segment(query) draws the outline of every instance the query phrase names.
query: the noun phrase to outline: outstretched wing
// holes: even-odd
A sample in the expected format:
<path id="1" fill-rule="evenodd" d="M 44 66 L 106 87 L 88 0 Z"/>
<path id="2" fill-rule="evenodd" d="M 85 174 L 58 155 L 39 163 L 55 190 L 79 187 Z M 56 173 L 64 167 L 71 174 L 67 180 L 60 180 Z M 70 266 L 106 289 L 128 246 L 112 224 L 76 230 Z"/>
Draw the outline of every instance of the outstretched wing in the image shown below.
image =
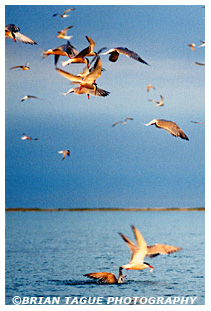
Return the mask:
<path id="1" fill-rule="evenodd" d="M 147 246 L 147 254 L 145 254 L 149 257 L 153 257 L 157 256 L 161 254 L 168 254 L 182 250 L 182 248 L 180 247 L 170 245 L 156 244 L 155 245 L 149 246 Z"/>
<path id="2" fill-rule="evenodd" d="M 94 69 L 84 78 L 84 81 L 88 82 L 92 82 L 93 83 L 97 78 L 101 76 L 102 67 L 102 63 L 100 57 L 96 60 L 96 61 L 94 65 Z"/>
<path id="3" fill-rule="evenodd" d="M 18 66 L 14 66 L 9 69 L 21 68 L 24 66 L 20 65 Z"/>
<path id="4" fill-rule="evenodd" d="M 82 78 L 79 76 L 74 75 L 58 68 L 55 69 L 63 76 L 67 79 L 74 82 L 78 82 L 78 83 L 82 82 Z"/>
<path id="5" fill-rule="evenodd" d="M 37 43 L 33 40 L 26 36 L 18 32 L 15 33 L 15 38 L 16 40 L 21 42 L 24 43 L 33 45 L 34 44 L 36 45 Z"/>
<path id="6" fill-rule="evenodd" d="M 137 248 L 142 251 L 145 252 L 147 251 L 147 244 L 139 230 L 132 225 L 131 227 L 133 231 L 137 244 Z"/>
<path id="7" fill-rule="evenodd" d="M 118 121 L 116 122 L 113 124 L 112 125 L 113 128 L 115 126 L 122 123 L 122 121 Z M 119 233 L 122 237 L 123 237 L 123 234 Z M 126 237 L 122 238 L 125 240 Z"/>
<path id="8" fill-rule="evenodd" d="M 168 121 L 160 119 L 158 120 L 157 118 L 156 126 L 166 130 L 169 133 L 174 136 L 179 137 L 183 139 L 189 140 L 185 133 L 183 131 L 176 123 L 172 121 Z"/>
<path id="9" fill-rule="evenodd" d="M 88 39 L 89 45 L 91 48 L 92 50 L 94 48 L 95 44 L 95 43 L 90 37 L 86 36 L 87 41 Z"/>
<path id="10" fill-rule="evenodd" d="M 115 56 L 117 61 L 118 55 L 117 57 L 117 53 L 120 54 L 124 55 L 128 57 L 138 61 L 147 65 L 150 65 L 140 57 L 136 52 L 132 51 L 125 47 L 126 48 L 120 47 L 116 47 L 118 48 L 115 48 L 113 52 L 112 52 L 114 56 L 115 59 Z"/>
<path id="11" fill-rule="evenodd" d="M 75 8 L 72 8 L 65 10 L 63 14 L 63 15 L 67 15 L 65 14 L 71 11 L 75 10 Z"/>
<path id="12" fill-rule="evenodd" d="M 136 250 L 137 252 L 137 246 L 128 238 L 120 232 L 119 233 L 119 234 L 126 243 L 129 248 L 133 254 Z"/>
<path id="13" fill-rule="evenodd" d="M 84 274 L 84 276 L 91 278 L 100 280 L 102 282 L 107 282 L 109 278 L 109 283 L 113 283 L 117 281 L 117 280 L 114 274 L 113 273 L 105 272 L 98 272 L 94 273 Z"/>
<path id="14" fill-rule="evenodd" d="M 120 235 L 126 243 L 130 249 L 132 253 L 131 259 L 130 262 L 131 263 L 143 262 L 143 260 L 146 254 L 146 248 L 144 244 L 139 249 L 139 246 L 137 246 L 129 239 L 121 233 L 119 233 Z M 138 243 L 140 244 L 141 242 L 141 237 L 138 236 L 137 230 L 133 225 L 132 228 L 134 232 L 137 242 Z"/>

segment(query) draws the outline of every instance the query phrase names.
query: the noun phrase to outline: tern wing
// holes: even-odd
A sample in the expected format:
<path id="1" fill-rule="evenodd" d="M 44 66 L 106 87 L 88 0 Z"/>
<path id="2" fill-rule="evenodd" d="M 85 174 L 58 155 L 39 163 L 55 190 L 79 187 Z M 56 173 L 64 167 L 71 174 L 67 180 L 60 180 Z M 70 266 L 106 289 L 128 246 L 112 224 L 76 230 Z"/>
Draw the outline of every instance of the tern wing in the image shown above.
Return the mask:
<path id="1" fill-rule="evenodd" d="M 170 245 L 156 244 L 155 245 L 149 246 L 147 246 L 147 256 L 149 257 L 153 257 L 157 256 L 161 254 L 168 254 L 182 250 L 182 248 L 180 247 Z"/>
<path id="2" fill-rule="evenodd" d="M 69 26 L 65 28 L 60 31 L 58 31 L 59 34 L 63 34 L 66 35 L 68 30 L 74 26 Z"/>
<path id="3" fill-rule="evenodd" d="M 94 48 L 95 44 L 95 43 L 90 37 L 86 36 L 87 41 L 88 39 L 89 45 L 91 48 L 92 50 Z"/>
<path id="4" fill-rule="evenodd" d="M 149 64 L 141 58 L 137 53 L 128 49 L 129 48 L 117 47 L 119 48 L 115 48 L 116 52 L 119 52 L 117 53 L 122 54 L 128 57 L 143 63 L 147 65 Z"/>
<path id="5" fill-rule="evenodd" d="M 105 272 L 98 272 L 94 273 L 90 273 L 83 275 L 90 278 L 97 279 L 103 282 L 107 282 L 109 279 L 109 283 L 115 283 L 117 280 L 114 274 L 113 273 Z"/>
<path id="6" fill-rule="evenodd" d="M 159 101 L 153 100 L 151 99 L 147 100 L 158 104 L 159 104 Z"/>
<path id="7" fill-rule="evenodd" d="M 19 41 L 23 43 L 26 43 L 27 45 L 27 43 L 32 45 L 34 44 L 36 45 L 37 43 L 33 40 L 26 36 L 18 32 L 16 32 L 15 34 L 15 38 L 18 42 Z"/>
<path id="8" fill-rule="evenodd" d="M 63 76 L 67 79 L 71 81 L 77 82 L 78 83 L 82 82 L 82 78 L 79 76 L 74 75 L 58 68 L 55 69 Z"/>
<path id="9" fill-rule="evenodd" d="M 137 247 L 140 249 L 142 249 L 146 251 L 147 249 L 147 244 L 139 230 L 133 226 L 131 226 L 132 229 L 137 243 Z"/>
<path id="10" fill-rule="evenodd" d="M 137 251 L 137 246 L 128 238 L 120 232 L 119 233 L 119 234 L 126 243 L 130 250 L 131 250 L 132 254 Z"/>
<path id="11" fill-rule="evenodd" d="M 18 66 L 14 66 L 9 69 L 21 68 L 24 66 L 20 65 Z"/>
<path id="12" fill-rule="evenodd" d="M 171 121 L 169 121 L 161 119 L 157 119 L 156 126 L 166 130 L 166 131 L 172 135 L 177 137 L 181 137 L 183 139 L 189 140 L 185 133 L 183 131 L 175 122 Z"/>
<path id="13" fill-rule="evenodd" d="M 122 121 L 118 121 L 116 122 L 113 124 L 112 125 L 113 128 L 115 126 L 122 123 Z M 123 235 L 121 234 L 120 234 L 121 236 Z M 123 239 L 125 240 L 124 237 Z M 125 238 L 126 238 L 126 237 L 125 236 Z"/>
<path id="14" fill-rule="evenodd" d="M 102 67 L 102 63 L 100 58 L 98 58 L 95 63 L 94 68 L 84 79 L 84 81 L 89 82 L 94 82 L 97 78 L 101 76 Z"/>
<path id="15" fill-rule="evenodd" d="M 129 120 L 133 120 L 134 119 L 130 117 L 126 117 L 128 118 L 125 118 L 125 122 Z"/>
<path id="16" fill-rule="evenodd" d="M 41 99 L 39 97 L 31 95 L 27 95 L 28 98 Z"/>
<path id="17" fill-rule="evenodd" d="M 130 264 L 131 263 L 143 262 L 145 255 L 146 257 L 147 251 L 147 245 L 142 235 L 139 231 L 138 229 L 133 226 L 130 227 L 132 228 L 137 244 L 136 250 L 132 255 Z"/>
<path id="18" fill-rule="evenodd" d="M 71 11 L 75 10 L 75 8 L 72 8 L 65 10 L 63 14 L 63 15 L 67 15 L 65 14 Z"/>
<path id="19" fill-rule="evenodd" d="M 205 124 L 205 122 L 201 122 L 193 121 L 189 121 L 196 124 Z"/>

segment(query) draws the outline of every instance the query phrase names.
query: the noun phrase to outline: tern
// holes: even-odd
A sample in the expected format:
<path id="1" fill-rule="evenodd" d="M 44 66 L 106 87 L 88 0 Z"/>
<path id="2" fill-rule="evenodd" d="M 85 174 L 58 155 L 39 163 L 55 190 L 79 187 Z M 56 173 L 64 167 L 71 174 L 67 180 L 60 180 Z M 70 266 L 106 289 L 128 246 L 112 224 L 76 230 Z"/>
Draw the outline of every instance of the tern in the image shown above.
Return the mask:
<path id="1" fill-rule="evenodd" d="M 107 91 L 97 87 L 94 86 L 90 88 L 86 87 L 80 87 L 72 88 L 68 91 L 64 93 L 60 93 L 65 96 L 68 94 L 73 93 L 77 95 L 86 94 L 89 100 L 89 95 L 96 96 L 105 97 L 109 95 L 111 93 Z"/>
<path id="2" fill-rule="evenodd" d="M 61 63 L 63 64 L 61 65 L 65 66 L 70 64 L 71 63 L 85 63 L 89 68 L 89 62 L 87 58 L 89 56 L 96 56 L 96 54 L 93 50 L 95 45 L 95 43 L 90 37 L 86 36 L 87 41 L 88 39 L 89 44 L 90 45 L 81 51 L 76 55 L 70 59 Z"/>
<path id="3" fill-rule="evenodd" d="M 117 125 L 123 123 L 121 124 L 126 125 L 128 120 L 135 120 L 133 118 L 129 117 L 128 117 L 123 120 L 125 121 L 118 121 L 113 124 L 112 123 L 112 127 L 116 126 Z"/>
<path id="4" fill-rule="evenodd" d="M 55 37 L 67 40 L 69 40 L 74 36 L 67 36 L 67 31 L 73 27 L 74 26 L 69 26 L 65 28 L 60 31 L 58 31 L 58 35 Z"/>
<path id="5" fill-rule="evenodd" d="M 196 65 L 205 66 L 205 63 L 195 62 Z"/>
<path id="6" fill-rule="evenodd" d="M 151 85 L 148 85 L 147 87 L 147 91 L 148 93 L 151 88 L 155 90 L 155 87 Z"/>
<path id="7" fill-rule="evenodd" d="M 203 43 L 199 46 L 197 47 L 204 47 L 205 45 L 205 41 L 200 40 L 201 43 Z"/>
<path id="8" fill-rule="evenodd" d="M 64 160 L 68 154 L 69 157 L 70 155 L 70 150 L 62 150 L 57 152 L 60 154 L 63 154 L 63 156 L 62 160 Z"/>
<path id="9" fill-rule="evenodd" d="M 164 99 L 162 95 L 160 95 L 161 100 L 159 101 L 153 100 L 151 99 L 147 100 L 153 102 L 157 104 L 157 106 L 163 106 L 164 105 L 163 100 L 164 102 Z"/>
<path id="10" fill-rule="evenodd" d="M 118 48 L 113 48 L 108 50 L 107 52 L 101 53 L 101 55 L 103 55 L 110 54 L 109 59 L 112 62 L 116 62 L 119 56 L 119 54 L 121 54 L 138 61 L 147 65 L 150 65 L 140 57 L 136 52 L 132 51 L 125 47 L 116 47 Z"/>
<path id="11" fill-rule="evenodd" d="M 36 138 L 32 139 L 32 138 L 28 136 L 23 133 L 22 137 L 20 138 L 23 140 L 30 140 L 30 141 L 34 140 L 38 140 L 38 138 Z"/>
<path id="12" fill-rule="evenodd" d="M 50 55 L 55 55 L 55 67 L 57 64 L 58 60 L 60 56 L 68 56 L 69 58 L 75 55 L 74 52 L 74 47 L 70 44 L 69 40 L 66 44 L 59 46 L 54 49 L 43 50 L 42 57 L 43 58 L 45 58 Z"/>
<path id="13" fill-rule="evenodd" d="M 41 98 L 31 95 L 28 95 L 24 96 L 21 100 L 22 103 L 24 101 L 28 98 L 35 99 L 39 99 Z"/>
<path id="14" fill-rule="evenodd" d="M 165 130 L 172 135 L 176 137 L 180 137 L 182 139 L 189 140 L 189 139 L 183 131 L 175 122 L 162 119 L 154 119 L 147 124 L 141 123 L 145 125 L 145 126 L 154 125 L 157 127 Z"/>
<path id="15" fill-rule="evenodd" d="M 145 256 L 152 257 L 159 256 L 157 255 L 164 254 L 169 254 L 181 250 L 181 248 L 179 247 L 169 245 L 157 244 L 151 246 L 147 246 L 147 244 L 139 230 L 133 226 L 130 227 L 132 228 L 136 241 L 137 245 L 136 245 L 130 240 L 121 233 L 119 233 L 120 235 L 127 244 L 132 253 L 131 259 L 129 263 L 121 266 L 121 267 L 126 269 L 127 270 L 142 270 L 147 268 L 151 268 L 151 272 L 152 271 L 154 267 L 150 265 L 150 264 L 143 261 L 145 257 Z"/>
<path id="16" fill-rule="evenodd" d="M 67 16 L 67 13 L 72 11 L 76 9 L 75 8 L 72 8 L 65 10 L 63 14 L 59 15 L 61 14 L 57 13 L 53 14 L 53 17 L 60 15 L 61 18 L 65 18 L 69 16 L 68 14 Z"/>
<path id="17" fill-rule="evenodd" d="M 191 51 L 196 51 L 195 46 L 197 45 L 193 43 L 187 45 L 193 50 Z"/>
<path id="18" fill-rule="evenodd" d="M 119 267 L 119 274 L 117 279 L 113 273 L 105 272 L 99 272 L 84 274 L 84 276 L 91 278 L 96 279 L 103 283 L 113 284 L 122 283 L 123 283 L 124 279 L 127 276 L 123 276 L 122 271 L 123 268 L 121 267 Z"/>
<path id="19" fill-rule="evenodd" d="M 9 69 L 22 68 L 20 69 L 25 71 L 31 69 L 29 68 L 29 64 L 28 62 L 25 66 L 23 65 L 14 66 Z"/>
<path id="20" fill-rule="evenodd" d="M 198 124 L 205 124 L 205 122 L 200 122 L 194 121 L 190 121 L 191 123 Z"/>
<path id="21" fill-rule="evenodd" d="M 5 37 L 6 39 L 10 38 L 14 40 L 15 42 L 17 41 L 28 44 L 34 45 L 38 44 L 35 41 L 24 35 L 19 32 L 20 28 L 17 26 L 13 24 L 10 24 L 5 26 Z"/>

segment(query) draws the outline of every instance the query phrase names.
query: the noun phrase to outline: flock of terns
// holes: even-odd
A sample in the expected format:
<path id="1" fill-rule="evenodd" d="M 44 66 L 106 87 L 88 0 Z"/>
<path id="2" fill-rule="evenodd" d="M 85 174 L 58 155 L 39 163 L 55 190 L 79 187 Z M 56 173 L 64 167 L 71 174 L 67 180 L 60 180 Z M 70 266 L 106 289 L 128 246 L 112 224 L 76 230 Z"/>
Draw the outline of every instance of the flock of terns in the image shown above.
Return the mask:
<path id="1" fill-rule="evenodd" d="M 101 55 L 109 55 L 109 61 L 116 62 L 120 54 L 126 56 L 143 64 L 149 65 L 146 61 L 141 58 L 137 53 L 126 48 L 120 47 L 113 48 L 103 52 L 107 48 L 102 48 L 97 52 L 94 51 L 95 43 L 90 37 L 86 36 L 89 45 L 79 52 L 69 41 L 71 37 L 67 35 L 68 30 L 73 26 L 69 26 L 58 32 L 57 38 L 68 40 L 66 44 L 56 47 L 56 48 L 43 51 L 43 58 L 54 54 L 54 62 L 56 71 L 65 78 L 71 81 L 72 84 L 79 85 L 62 94 L 65 95 L 72 93 L 79 95 L 86 94 L 89 99 L 89 95 L 105 97 L 111 93 L 98 87 L 96 81 L 101 75 L 102 69 Z M 181 251 L 180 247 L 170 245 L 158 244 L 148 246 L 138 229 L 132 226 L 132 229 L 137 243 L 135 244 L 123 234 L 119 233 L 122 238 L 126 243 L 132 254 L 130 262 L 119 267 L 119 274 L 117 278 L 113 273 L 105 272 L 97 272 L 84 274 L 84 276 L 106 283 L 122 283 L 125 277 L 122 273 L 122 269 L 131 270 L 142 270 L 148 268 L 153 269 L 153 266 L 144 261 L 145 256 L 152 257 L 162 254 L 169 254 L 174 252 Z M 142 123 L 146 126 L 152 125 L 165 130 L 170 134 L 185 140 L 190 140 L 184 132 L 175 122 L 162 119 L 155 119 L 146 124 Z M 37 44 L 35 41 L 20 33 L 20 28 L 14 24 L 5 25 L 5 38 L 33 45 Z M 86 65 L 82 72 L 75 75 L 69 72 L 63 70 L 57 67 L 58 61 L 60 56 L 65 56 L 69 58 L 62 62 L 62 67 L 74 63 L 82 63 Z M 67 13 L 75 9 L 71 8 L 62 13 L 55 13 L 53 17 L 59 16 L 62 18 L 68 17 Z M 123 120 L 115 122 L 112 126 L 113 127 L 119 124 L 125 124 L 134 119 L 128 117 Z M 155 103 L 159 106 L 163 106 L 164 98 L 161 94 L 159 101 L 151 99 L 148 100 Z M 29 62 L 25 65 L 12 66 L 10 69 L 20 68 L 22 70 L 29 70 Z M 63 155 L 63 160 L 70 155 L 70 149 L 58 151 L 58 153 Z M 23 134 L 21 140 L 39 140 Z M 40 99 L 32 95 L 26 95 L 20 100 L 23 101 L 29 98 Z M 147 93 L 151 89 L 155 89 L 154 85 L 147 85 Z M 195 52 L 195 44 L 187 45 Z M 204 124 L 205 122 L 190 121 L 199 124 Z M 204 46 L 206 42 L 202 41 L 200 47 Z M 93 58 L 91 62 L 88 60 L 91 55 Z"/>
<path id="2" fill-rule="evenodd" d="M 60 75 L 71 81 L 71 83 L 79 86 L 72 88 L 66 92 L 60 93 L 65 96 L 68 94 L 73 93 L 77 95 L 86 94 L 89 99 L 89 95 L 105 97 L 110 94 L 110 92 L 98 87 L 96 80 L 100 77 L 103 70 L 102 66 L 101 55 L 109 55 L 109 61 L 116 62 L 120 54 L 126 56 L 146 65 L 150 65 L 146 61 L 141 58 L 137 53 L 126 48 L 120 47 L 113 48 L 103 52 L 107 48 L 102 48 L 97 52 L 94 51 L 95 43 L 90 37 L 86 36 L 89 45 L 80 51 L 79 51 L 71 44 L 69 40 L 72 36 L 67 36 L 67 31 L 74 26 L 69 26 L 58 32 L 57 38 L 68 40 L 66 44 L 61 45 L 53 49 L 44 50 L 42 56 L 45 58 L 50 55 L 54 55 L 54 60 L 55 68 Z M 172 135 L 176 137 L 180 137 L 181 139 L 190 140 L 179 126 L 175 122 L 162 119 L 155 119 L 146 124 L 141 123 L 147 126 L 152 125 L 165 130 Z M 5 38 L 10 38 L 15 41 L 19 41 L 23 43 L 27 43 L 32 45 L 37 43 L 33 40 L 19 32 L 20 28 L 14 24 L 5 25 Z M 86 66 L 83 71 L 75 75 L 69 72 L 63 70 L 57 67 L 57 64 L 60 56 L 64 56 L 68 57 L 68 60 L 62 62 L 63 66 L 69 65 L 73 63 L 84 63 Z M 156 105 L 160 107 L 164 105 L 164 99 L 162 95 L 160 95 L 160 100 L 149 99 L 149 101 L 156 103 Z M 66 10 L 63 14 L 55 13 L 54 17 L 59 15 L 62 18 L 68 17 L 67 13 L 73 11 L 74 7 Z M 10 69 L 21 68 L 21 70 L 29 70 L 29 62 L 25 65 L 12 66 Z M 118 121 L 111 126 L 115 126 L 121 123 L 125 125 L 128 120 L 133 120 L 133 118 L 125 118 L 125 121 Z M 30 95 L 26 95 L 20 100 L 23 101 L 29 98 L 40 99 L 36 96 Z M 196 44 L 192 43 L 187 45 L 194 51 Z M 156 89 L 151 85 L 147 85 L 147 93 L 151 89 Z M 201 41 L 202 44 L 199 47 L 205 46 L 205 41 Z M 204 122 L 197 122 L 193 121 L 193 123 L 204 124 Z M 91 63 L 88 57 L 90 57 L 93 56 Z M 91 66 L 93 62 L 95 65 Z"/>

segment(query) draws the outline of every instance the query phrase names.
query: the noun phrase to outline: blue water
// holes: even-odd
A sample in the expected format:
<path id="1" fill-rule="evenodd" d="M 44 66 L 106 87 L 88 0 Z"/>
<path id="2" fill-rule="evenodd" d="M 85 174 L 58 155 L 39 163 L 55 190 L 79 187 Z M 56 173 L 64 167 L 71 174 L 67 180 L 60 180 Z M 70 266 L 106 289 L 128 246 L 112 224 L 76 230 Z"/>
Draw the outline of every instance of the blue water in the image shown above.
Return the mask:
<path id="1" fill-rule="evenodd" d="M 91 212 L 6 212 L 6 293 L 5 304 L 13 304 L 12 300 L 13 296 L 30 297 L 60 297 L 59 304 L 66 304 L 66 297 L 76 298 L 87 297 L 103 297 L 101 303 L 106 304 L 109 296 L 118 297 L 164 297 L 164 299 L 178 297 L 197 297 L 194 304 L 205 305 L 205 270 L 204 257 L 205 247 L 204 212 L 200 211 L 188 212 L 103 212 L 95 211 Z M 124 284 L 99 284 L 95 280 L 87 279 L 83 274 L 92 272 L 105 271 L 112 272 L 117 275 L 119 266 L 129 262 L 131 255 L 130 250 L 117 232 L 121 232 L 134 241 L 134 237 L 130 225 L 135 225 L 140 231 L 149 245 L 156 243 L 170 244 L 182 247 L 182 251 L 166 256 L 161 256 L 144 259 L 154 267 L 152 274 L 148 268 L 142 271 L 123 271 L 127 276 Z"/>

